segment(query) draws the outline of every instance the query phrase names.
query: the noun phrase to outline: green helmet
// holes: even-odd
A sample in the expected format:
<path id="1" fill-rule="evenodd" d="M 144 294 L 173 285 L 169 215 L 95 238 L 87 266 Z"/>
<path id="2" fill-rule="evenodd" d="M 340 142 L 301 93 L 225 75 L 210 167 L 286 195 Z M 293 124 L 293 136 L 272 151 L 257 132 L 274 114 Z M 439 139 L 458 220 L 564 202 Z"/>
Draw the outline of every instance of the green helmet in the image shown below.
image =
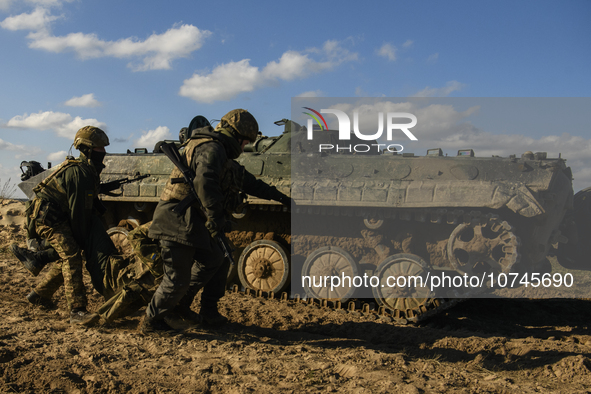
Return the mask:
<path id="1" fill-rule="evenodd" d="M 246 110 L 242 109 L 236 109 L 229 112 L 221 118 L 221 124 L 225 123 L 228 125 L 244 138 L 251 141 L 255 141 L 259 130 L 259 127 L 257 122 L 253 115 Z"/>
<path id="2" fill-rule="evenodd" d="M 100 147 L 104 147 L 109 145 L 109 141 L 108 137 L 104 131 L 96 127 L 92 126 L 84 126 L 78 130 L 75 136 L 74 145 L 75 149 L 80 149 L 81 144 L 90 148 Z"/>

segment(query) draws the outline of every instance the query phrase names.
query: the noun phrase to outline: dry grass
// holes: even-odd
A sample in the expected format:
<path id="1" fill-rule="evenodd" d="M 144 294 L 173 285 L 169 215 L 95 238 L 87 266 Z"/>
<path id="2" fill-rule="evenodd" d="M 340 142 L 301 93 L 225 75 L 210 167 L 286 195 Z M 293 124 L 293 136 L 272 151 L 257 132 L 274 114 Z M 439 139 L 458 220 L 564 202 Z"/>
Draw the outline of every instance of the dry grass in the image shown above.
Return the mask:
<path id="1" fill-rule="evenodd" d="M 11 199 L 14 195 L 16 192 L 16 186 L 12 184 L 11 183 L 11 178 L 9 178 L 3 185 L 0 178 L 0 202 L 4 200 L 5 199 Z"/>

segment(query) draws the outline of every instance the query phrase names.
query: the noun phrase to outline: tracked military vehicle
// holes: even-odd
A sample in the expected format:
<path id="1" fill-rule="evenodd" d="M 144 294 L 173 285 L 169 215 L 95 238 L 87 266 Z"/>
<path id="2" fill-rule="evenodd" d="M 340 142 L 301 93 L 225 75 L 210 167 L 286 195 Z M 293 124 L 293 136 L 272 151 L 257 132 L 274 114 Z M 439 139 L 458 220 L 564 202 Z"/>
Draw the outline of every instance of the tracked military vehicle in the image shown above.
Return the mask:
<path id="1" fill-rule="evenodd" d="M 542 274 L 550 270 L 548 258 L 552 244 L 567 241 L 560 231 L 561 220 L 572 205 L 571 172 L 562 158 L 548 158 L 544 152 L 527 152 L 521 156 L 478 158 L 471 149 L 459 151 L 457 157 L 443 156 L 441 149 L 430 149 L 425 156 L 372 152 L 357 155 L 347 151 L 318 152 L 318 143 L 313 147 L 305 137 L 305 129 L 284 119 L 285 133 L 271 140 L 260 140 L 266 144 L 260 151 L 243 154 L 239 160 L 249 171 L 286 192 L 290 189 L 292 198 L 298 203 L 291 215 L 268 215 L 265 210 L 273 211 L 274 206 L 263 201 L 251 200 L 237 236 L 251 235 L 240 245 L 245 247 L 238 270 L 242 283 L 247 287 L 269 291 L 282 290 L 283 280 L 278 280 L 279 275 L 293 274 L 292 289 L 337 305 L 359 297 L 366 299 L 373 296 L 379 304 L 397 317 L 413 319 L 439 307 L 442 301 L 471 296 L 482 289 L 444 289 L 437 294 L 425 286 L 395 288 L 384 285 L 389 277 L 423 277 L 443 272 L 449 275 L 488 277 L 488 273 L 535 272 Z M 363 286 L 347 285 L 335 289 L 302 279 L 310 277 L 324 278 L 343 275 L 350 277 L 368 275 L 377 277 L 379 282 L 364 294 Z M 280 247 L 291 246 L 290 269 L 281 270 L 282 265 L 262 257 L 265 251 L 280 261 Z M 326 144 L 337 142 L 337 131 L 323 133 Z M 286 223 L 291 218 L 291 233 Z"/>
<path id="2" fill-rule="evenodd" d="M 304 127 L 285 119 L 275 123 L 285 128 L 278 137 L 260 137 L 237 159 L 248 171 L 292 197 L 297 204 L 291 211 L 275 202 L 247 197 L 247 205 L 234 215 L 235 226 L 228 236 L 236 248 L 235 255 L 236 264 L 231 276 L 245 288 L 259 292 L 278 294 L 291 288 L 291 295 L 303 299 L 320 299 L 324 305 L 343 306 L 352 300 L 370 298 L 395 318 L 417 320 L 440 308 L 446 301 L 472 295 L 452 288 L 436 294 L 425 286 L 397 288 L 374 286 L 364 293 L 354 284 L 333 289 L 301 278 L 341 275 L 354 276 L 376 276 L 382 284 L 389 277 L 425 277 L 441 272 L 457 276 L 517 272 L 545 272 L 550 268 L 547 258 L 553 244 L 567 241 L 560 227 L 564 214 L 572 207 L 573 195 L 570 170 L 562 158 L 548 158 L 544 152 L 527 152 L 520 156 L 481 158 L 469 150 L 459 151 L 457 156 L 443 156 L 441 149 L 429 150 L 425 156 L 376 152 L 353 154 L 349 152 L 317 152 L 307 143 Z M 119 195 L 105 195 L 100 198 L 107 209 L 104 219 L 107 227 L 116 227 L 123 218 L 143 223 L 150 220 L 173 166 L 163 154 L 137 148 L 134 153 L 106 155 L 102 182 L 148 174 L 147 178 L 123 186 Z M 322 135 L 329 142 L 337 137 L 337 132 L 328 131 Z"/>

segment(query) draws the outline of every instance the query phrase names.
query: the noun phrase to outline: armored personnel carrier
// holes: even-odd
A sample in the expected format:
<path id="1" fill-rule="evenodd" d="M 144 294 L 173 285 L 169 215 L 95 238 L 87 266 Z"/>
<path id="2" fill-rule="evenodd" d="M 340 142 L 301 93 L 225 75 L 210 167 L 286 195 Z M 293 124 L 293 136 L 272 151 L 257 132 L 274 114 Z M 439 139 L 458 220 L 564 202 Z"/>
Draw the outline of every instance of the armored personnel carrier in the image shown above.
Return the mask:
<path id="1" fill-rule="evenodd" d="M 447 288 L 436 293 L 426 285 L 392 287 L 384 285 L 389 277 L 425 278 L 443 272 L 451 276 L 478 276 L 514 272 L 547 272 L 550 267 L 547 257 L 553 250 L 550 245 L 568 241 L 561 231 L 561 221 L 573 203 L 572 175 L 563 158 L 550 158 L 543 152 L 527 152 L 519 156 L 478 158 L 471 149 L 459 151 L 457 156 L 443 156 L 441 149 L 430 149 L 425 156 L 385 153 L 377 151 L 358 154 L 345 151 L 333 152 L 316 152 L 305 137 L 305 127 L 284 119 L 275 123 L 285 129 L 278 137 L 260 137 L 247 147 L 237 161 L 253 174 L 292 197 L 297 204 L 291 211 L 275 202 L 247 197 L 247 205 L 234 215 L 235 224 L 228 237 L 235 246 L 235 264 L 229 278 L 254 291 L 275 294 L 291 289 L 292 296 L 309 299 L 320 299 L 323 304 L 340 307 L 350 300 L 373 299 L 388 313 L 396 318 L 416 320 L 435 311 L 451 299 L 471 296 L 470 291 Z M 123 185 L 119 195 L 107 195 L 100 197 L 107 209 L 104 219 L 108 228 L 116 228 L 122 219 L 133 219 L 140 224 L 150 220 L 173 165 L 164 154 L 137 149 L 134 153 L 106 155 L 102 182 L 148 174 L 147 179 Z M 337 287 L 315 282 L 313 278 L 352 277 L 377 277 L 377 286 L 359 286 L 350 282 Z M 336 139 L 337 132 L 322 133 L 327 143 Z"/>
<path id="2" fill-rule="evenodd" d="M 559 229 L 565 213 L 573 206 L 572 173 L 562 158 L 548 158 L 545 152 L 527 152 L 520 156 L 479 158 L 469 149 L 458 151 L 457 157 L 443 156 L 442 149 L 430 149 L 425 156 L 372 152 L 360 154 L 347 151 L 318 152 L 318 140 L 313 147 L 305 137 L 305 128 L 284 119 L 285 131 L 280 137 L 257 141 L 264 147 L 242 155 L 239 160 L 250 172 L 290 194 L 297 203 L 289 217 L 284 212 L 268 213 L 281 209 L 264 201 L 250 200 L 247 212 L 243 212 L 233 239 L 244 247 L 238 269 L 242 284 L 253 289 L 268 291 L 282 291 L 285 276 L 292 275 L 292 290 L 338 305 L 355 298 L 373 298 L 396 317 L 414 319 L 440 307 L 446 300 L 474 296 L 485 286 L 459 288 L 450 286 L 437 292 L 425 285 L 395 287 L 386 285 L 388 278 L 421 276 L 426 282 L 430 275 L 475 276 L 485 279 L 491 274 L 516 272 L 545 273 L 551 269 L 547 256 L 553 251 L 551 244 L 567 241 Z M 336 288 L 313 278 L 358 277 L 377 277 L 375 284 L 359 286 L 349 282 Z M 329 130 L 322 135 L 328 145 L 337 141 L 337 132 Z M 280 253 L 291 247 L 291 261 Z M 266 252 L 274 258 L 263 257 Z M 291 232 L 287 223 L 291 218 Z"/>

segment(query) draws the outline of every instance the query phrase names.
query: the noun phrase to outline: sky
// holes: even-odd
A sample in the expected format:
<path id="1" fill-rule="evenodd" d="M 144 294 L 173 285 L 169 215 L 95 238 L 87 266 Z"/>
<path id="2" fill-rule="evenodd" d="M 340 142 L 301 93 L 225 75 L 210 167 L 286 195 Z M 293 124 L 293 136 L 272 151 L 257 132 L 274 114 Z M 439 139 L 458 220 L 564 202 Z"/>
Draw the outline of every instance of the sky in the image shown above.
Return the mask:
<path id="1" fill-rule="evenodd" d="M 246 108 L 257 118 L 261 132 L 272 137 L 283 131 L 272 122 L 291 117 L 293 97 L 359 98 L 363 103 L 372 98 L 417 98 L 465 98 L 461 101 L 442 102 L 440 117 L 423 124 L 424 134 L 417 137 L 451 150 L 473 147 L 477 156 L 519 154 L 527 150 L 544 151 L 566 158 L 574 173 L 575 190 L 591 186 L 591 142 L 589 118 L 591 83 L 591 1 L 576 1 L 375 1 L 362 3 L 358 1 L 222 1 L 0 0 L 0 187 L 20 182 L 20 162 L 30 160 L 56 165 L 65 158 L 78 128 L 90 124 L 104 129 L 110 138 L 109 153 L 120 153 L 137 148 L 152 149 L 157 140 L 174 139 L 196 114 L 215 120 L 234 108 Z M 517 98 L 524 111 L 510 111 L 512 99 L 495 106 L 500 112 L 469 110 L 471 98 Z M 546 120 L 555 102 L 562 108 L 553 121 Z M 458 131 L 456 125 L 474 124 L 474 128 Z M 550 98 L 538 103 L 528 98 Z M 13 197 L 24 197 L 18 189 Z M 452 122 L 441 128 L 444 120 Z"/>

